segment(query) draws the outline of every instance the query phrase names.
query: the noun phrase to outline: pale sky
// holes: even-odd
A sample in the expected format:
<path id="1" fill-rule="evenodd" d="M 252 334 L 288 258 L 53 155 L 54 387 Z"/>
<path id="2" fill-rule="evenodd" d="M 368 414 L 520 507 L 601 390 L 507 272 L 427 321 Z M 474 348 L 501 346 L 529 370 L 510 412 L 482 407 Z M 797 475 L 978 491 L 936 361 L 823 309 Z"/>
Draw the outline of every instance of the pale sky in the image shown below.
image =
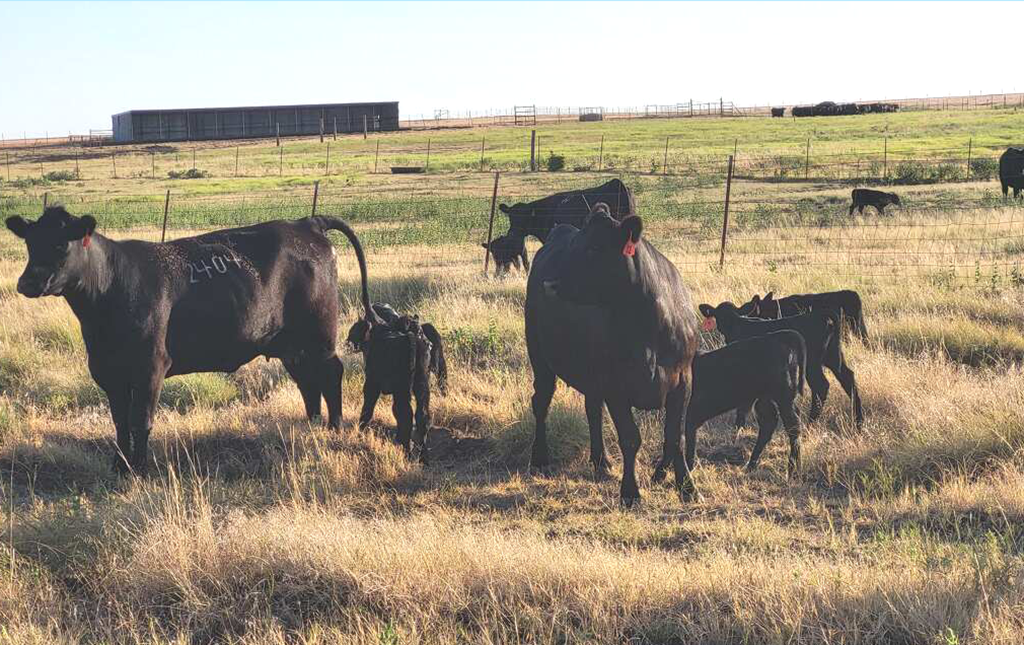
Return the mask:
<path id="1" fill-rule="evenodd" d="M 638 106 L 723 98 L 741 105 L 1024 91 L 1020 29 L 1024 4 L 964 2 L 858 3 L 536 2 L 288 3 L 266 2 L 194 3 L 0 2 L 0 130 L 7 138 L 111 128 L 110 114 L 133 109 L 399 100 L 402 118 L 432 113 L 438 107 L 453 111 L 500 109 L 523 103 L 544 106 Z"/>

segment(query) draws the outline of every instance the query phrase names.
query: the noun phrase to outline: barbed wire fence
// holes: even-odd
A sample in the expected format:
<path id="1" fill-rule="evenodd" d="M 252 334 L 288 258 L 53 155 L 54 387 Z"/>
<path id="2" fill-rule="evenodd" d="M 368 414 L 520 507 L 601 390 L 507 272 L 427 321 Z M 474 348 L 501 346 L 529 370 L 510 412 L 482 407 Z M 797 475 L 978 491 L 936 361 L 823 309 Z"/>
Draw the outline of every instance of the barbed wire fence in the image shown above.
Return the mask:
<path id="1" fill-rule="evenodd" d="M 832 197 L 781 200 L 745 197 L 725 201 L 723 180 L 723 200 L 696 198 L 670 184 L 631 184 L 629 175 L 620 176 L 629 185 L 634 185 L 638 213 L 645 217 L 645 235 L 671 256 L 684 275 L 702 275 L 719 270 L 734 272 L 753 270 L 780 274 L 818 270 L 851 283 L 924 279 L 940 284 L 986 286 L 1001 284 L 1024 285 L 1024 208 L 1019 201 L 1005 201 L 999 196 L 969 199 L 907 198 L 900 208 L 889 207 L 885 215 L 875 215 L 869 206 L 864 215 L 849 215 L 849 200 Z M 371 194 L 355 195 L 318 186 L 283 190 L 214 195 L 179 194 L 172 190 L 157 194 L 106 196 L 59 194 L 0 196 L 0 216 L 37 217 L 45 204 L 63 203 L 72 213 L 94 215 L 104 230 L 128 234 L 133 231 L 159 229 L 167 211 L 171 239 L 198 231 L 306 216 L 314 212 L 341 216 L 352 224 L 370 251 L 398 247 L 446 245 L 445 253 L 458 254 L 453 260 L 485 263 L 480 243 L 486 241 L 492 210 L 492 195 L 425 196 L 412 191 L 382 197 Z M 526 202 L 545 196 L 506 188 L 499 183 L 493 198 L 502 203 Z M 558 191 L 593 187 L 595 178 L 567 175 L 559 182 Z M 508 231 L 508 220 L 498 211 L 491 230 L 494 238 Z"/>

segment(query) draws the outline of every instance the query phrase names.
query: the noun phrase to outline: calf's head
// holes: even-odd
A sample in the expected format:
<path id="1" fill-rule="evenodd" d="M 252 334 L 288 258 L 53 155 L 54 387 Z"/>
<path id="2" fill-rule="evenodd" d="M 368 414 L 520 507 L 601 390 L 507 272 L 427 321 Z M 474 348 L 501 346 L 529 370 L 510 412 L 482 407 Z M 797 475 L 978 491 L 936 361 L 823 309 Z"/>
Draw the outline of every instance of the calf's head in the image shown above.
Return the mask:
<path id="1" fill-rule="evenodd" d="M 898 195 L 894 193 L 890 193 L 889 195 L 891 203 L 897 206 L 901 206 L 901 202 L 899 197 Z"/>
<path id="2" fill-rule="evenodd" d="M 525 241 L 523 237 L 518 237 L 510 234 L 506 234 L 493 239 L 490 244 L 482 243 L 481 245 L 490 252 L 495 262 L 496 268 L 498 273 L 503 273 L 508 271 L 513 264 L 519 266 L 519 259 L 524 249 Z"/>
<path id="3" fill-rule="evenodd" d="M 639 216 L 628 216 L 620 222 L 611 217 L 609 207 L 602 202 L 594 206 L 580 231 L 573 235 L 566 250 L 559 279 L 545 283 L 546 288 L 553 290 L 559 298 L 581 304 L 607 306 L 628 303 L 638 281 L 639 276 L 637 262 L 638 245 L 641 241 L 643 222 Z"/>
<path id="4" fill-rule="evenodd" d="M 26 242 L 28 253 L 28 263 L 17 284 L 17 292 L 31 298 L 49 295 L 61 296 L 68 284 L 80 277 L 87 262 L 91 238 L 96 226 L 96 220 L 90 216 L 76 217 L 71 215 L 62 207 L 48 207 L 38 221 L 26 220 L 18 216 L 7 218 L 6 225 L 9 230 Z"/>
<path id="5" fill-rule="evenodd" d="M 727 342 L 730 338 L 730 331 L 733 325 L 743 317 L 749 317 L 753 315 L 755 307 L 750 301 L 739 308 L 731 302 L 725 301 L 716 307 L 706 304 L 700 304 L 698 308 L 704 319 L 702 326 L 703 331 L 711 331 L 717 329 L 726 336 Z"/>

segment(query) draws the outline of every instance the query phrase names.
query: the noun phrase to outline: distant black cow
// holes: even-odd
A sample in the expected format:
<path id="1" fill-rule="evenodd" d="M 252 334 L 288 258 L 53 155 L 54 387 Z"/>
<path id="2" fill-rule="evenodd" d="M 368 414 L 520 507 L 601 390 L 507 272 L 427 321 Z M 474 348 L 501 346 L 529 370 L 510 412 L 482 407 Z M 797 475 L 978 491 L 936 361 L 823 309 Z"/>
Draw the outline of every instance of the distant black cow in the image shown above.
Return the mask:
<path id="1" fill-rule="evenodd" d="M 811 312 L 809 311 L 831 309 L 840 313 L 844 329 L 851 331 L 865 341 L 869 337 L 864 319 L 862 301 L 857 291 L 843 290 L 841 291 L 811 294 L 792 295 L 776 300 L 772 291 L 762 298 L 756 294 L 744 307 L 749 308 L 751 318 L 776 319 Z"/>
<path id="2" fill-rule="evenodd" d="M 863 214 L 863 209 L 867 206 L 874 206 L 879 215 L 885 215 L 884 210 L 886 206 L 891 205 L 901 206 L 901 202 L 899 196 L 894 193 L 889 193 L 875 190 L 858 188 L 852 190 L 851 199 L 851 205 L 849 209 L 848 216 L 852 216 L 854 210 L 858 210 L 858 214 Z"/>
<path id="3" fill-rule="evenodd" d="M 805 117 L 814 116 L 815 114 L 813 106 L 796 106 L 791 109 L 791 114 L 795 117 Z"/>
<path id="4" fill-rule="evenodd" d="M 999 165 L 1000 179 L 1002 192 L 1005 199 L 1008 195 L 1008 190 L 1012 187 L 1014 198 L 1019 198 L 1024 187 L 1024 148 L 1016 148 L 1010 147 L 1001 155 Z"/>
<path id="5" fill-rule="evenodd" d="M 709 331 L 716 328 L 722 333 L 728 343 L 781 330 L 798 331 L 805 340 L 807 352 L 807 381 L 812 393 L 812 399 L 809 418 L 812 422 L 819 417 L 829 389 L 829 385 L 823 371 L 824 366 L 833 372 L 852 401 L 855 419 L 859 428 L 863 422 L 863 411 L 853 372 L 846 363 L 842 350 L 838 314 L 832 310 L 816 311 L 776 320 L 762 320 L 745 317 L 752 313 L 753 308 L 749 303 L 740 309 L 730 302 L 724 302 L 714 308 L 704 303 L 698 307 L 705 319 L 704 329 Z M 745 410 L 740 409 L 736 423 L 741 426 L 745 419 Z"/>
<path id="6" fill-rule="evenodd" d="M 336 353 L 338 298 L 335 255 L 325 232 L 339 229 L 353 245 L 360 268 L 362 301 L 371 327 L 381 322 L 369 305 L 365 259 L 357 237 L 345 222 L 330 216 L 268 222 L 247 227 L 218 231 L 159 244 L 133 240 L 113 241 L 95 232 L 96 220 L 90 216 L 74 217 L 62 207 L 49 207 L 35 223 L 15 216 L 6 219 L 7 228 L 27 242 L 28 262 L 16 290 L 27 297 L 63 296 L 80 322 L 92 376 L 107 395 L 117 435 L 118 468 L 144 472 L 147 467 L 147 445 L 158 400 L 165 377 L 198 372 L 232 372 L 259 355 L 280 358 L 299 387 L 310 420 L 320 414 L 321 397 L 327 401 L 329 427 L 339 428 L 342 416 L 342 364 Z"/>
<path id="7" fill-rule="evenodd" d="M 711 419 L 734 409 L 748 410 L 755 401 L 759 427 L 758 436 L 747 465 L 748 471 L 755 468 L 764 449 L 776 429 L 781 416 L 790 439 L 789 474 L 793 475 L 798 468 L 800 457 L 799 437 L 800 427 L 794 404 L 796 397 L 803 393 L 806 367 L 806 351 L 804 339 L 798 332 L 786 330 L 734 342 L 714 351 L 697 354 L 693 362 L 693 392 L 685 421 L 688 432 L 691 425 L 696 429 Z M 659 464 L 652 478 L 656 482 L 663 478 L 665 464 Z"/>
<path id="8" fill-rule="evenodd" d="M 642 220 L 632 215 L 620 222 L 613 218 L 608 207 L 599 203 L 580 230 L 568 225 L 556 226 L 535 258 L 528 280 L 525 314 L 527 348 L 534 376 L 533 411 L 537 422 L 531 462 L 536 468 L 547 465 L 549 458 L 546 436 L 546 419 L 558 378 L 584 395 L 591 440 L 591 461 L 598 475 L 607 471 L 601 426 L 603 404 L 607 406 L 616 428 L 623 457 L 623 475 L 620 492 L 621 503 L 628 506 L 641 498 L 634 471 L 641 438 L 631 409 L 665 409 L 663 463 L 674 466 L 677 488 L 684 497 L 693 492 L 690 471 L 693 465 L 695 445 L 692 434 L 687 434 L 685 463 L 679 451 L 680 433 L 691 391 L 691 365 L 696 348 L 696 326 L 690 297 L 674 265 L 641 236 Z"/>
<path id="9" fill-rule="evenodd" d="M 534 201 L 512 205 L 500 204 L 499 209 L 509 217 L 510 228 L 504 237 L 508 246 L 519 252 L 518 240 L 531 235 L 544 243 L 551 230 L 558 224 L 568 224 L 580 228 L 596 203 L 605 203 L 613 218 L 620 221 L 626 217 L 635 214 L 635 206 L 632 193 L 620 179 L 613 179 L 603 184 L 592 188 L 562 192 Z M 501 273 L 507 270 L 514 255 L 503 247 L 498 253 L 506 260 L 502 263 L 495 254 L 496 270 Z M 520 250 L 525 263 L 526 250 L 523 246 Z"/>
<path id="10" fill-rule="evenodd" d="M 771 115 L 774 119 L 774 117 L 784 117 L 785 113 L 785 107 L 781 107 L 779 108 L 771 108 Z"/>
<path id="11" fill-rule="evenodd" d="M 524 237 L 511 234 L 506 234 L 493 239 L 490 244 L 481 243 L 482 247 L 489 250 L 495 261 L 495 267 L 496 275 L 500 275 L 509 271 L 510 267 L 514 265 L 517 269 L 521 267 L 528 272 L 530 265 L 526 250 Z"/>
<path id="12" fill-rule="evenodd" d="M 400 315 L 387 304 L 375 303 L 372 308 L 384 323 L 372 326 L 363 318 L 351 326 L 347 339 L 352 346 L 363 353 L 365 364 L 364 401 L 359 420 L 360 430 L 368 426 L 380 395 L 389 394 L 393 396 L 393 410 L 398 428 L 397 441 L 410 454 L 413 443 L 420 448 L 421 459 L 426 462 L 427 454 L 425 440 L 430 421 L 430 391 L 429 372 L 435 373 L 442 393 L 447 390 L 447 368 L 439 332 L 429 323 L 420 324 L 417 318 Z M 416 398 L 415 427 L 412 405 L 412 396 Z"/>

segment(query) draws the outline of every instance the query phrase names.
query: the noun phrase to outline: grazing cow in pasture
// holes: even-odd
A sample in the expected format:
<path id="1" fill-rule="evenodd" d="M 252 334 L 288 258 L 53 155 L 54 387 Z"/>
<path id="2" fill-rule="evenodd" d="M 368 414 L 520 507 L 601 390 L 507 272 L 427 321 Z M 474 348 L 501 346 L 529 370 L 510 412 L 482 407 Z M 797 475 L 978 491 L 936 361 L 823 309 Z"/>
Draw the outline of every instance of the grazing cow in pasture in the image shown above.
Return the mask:
<path id="1" fill-rule="evenodd" d="M 506 234 L 493 239 L 490 244 L 481 243 L 482 247 L 489 250 L 495 261 L 495 275 L 501 275 L 508 272 L 513 264 L 517 269 L 522 268 L 528 272 L 530 267 L 528 256 L 526 250 L 524 237 L 511 234 Z"/>
<path id="2" fill-rule="evenodd" d="M 1016 148 L 1010 147 L 1001 155 L 999 165 L 999 171 L 1002 193 L 1004 198 L 1008 197 L 1008 190 L 1013 188 L 1013 198 L 1019 198 L 1024 187 L 1024 148 Z"/>
<path id="3" fill-rule="evenodd" d="M 859 214 L 863 214 L 863 209 L 867 206 L 874 206 L 879 215 L 885 215 L 884 208 L 889 205 L 901 206 L 901 202 L 899 196 L 894 193 L 890 193 L 876 190 L 856 188 L 852 190 L 851 199 L 851 205 L 849 209 L 848 216 L 852 216 L 855 209 Z"/>
<path id="4" fill-rule="evenodd" d="M 748 410 L 755 401 L 759 427 L 758 436 L 747 465 L 747 470 L 753 470 L 776 429 L 780 415 L 791 441 L 788 468 L 791 477 L 798 468 L 800 457 L 799 437 L 800 427 L 794 404 L 796 397 L 803 393 L 806 367 L 806 349 L 803 337 L 797 331 L 785 330 L 734 342 L 714 351 L 697 354 L 693 362 L 693 390 L 685 422 L 688 433 L 690 427 L 698 428 L 711 419 L 734 409 Z M 663 478 L 665 463 L 656 468 L 653 479 L 656 483 Z"/>
<path id="5" fill-rule="evenodd" d="M 815 115 L 814 108 L 813 106 L 796 106 L 791 109 L 791 114 L 795 117 L 806 117 Z"/>
<path id="6" fill-rule="evenodd" d="M 425 440 L 430 420 L 430 372 L 436 374 L 441 392 L 447 390 L 447 368 L 439 332 L 429 323 L 421 323 L 414 317 L 400 315 L 388 304 L 375 303 L 372 308 L 383 322 L 373 326 L 363 318 L 352 325 L 347 336 L 348 343 L 363 354 L 365 363 L 364 400 L 359 420 L 360 430 L 368 427 L 380 394 L 390 394 L 393 398 L 393 410 L 398 428 L 397 441 L 410 454 L 412 450 L 412 443 L 419 447 L 421 459 L 425 462 L 427 454 Z M 413 433 L 414 421 L 412 396 L 416 398 L 415 425 L 415 437 Z"/>
<path id="7" fill-rule="evenodd" d="M 749 317 L 772 320 L 792 316 L 817 310 L 834 310 L 839 312 L 843 325 L 843 329 L 851 331 L 863 340 L 867 341 L 868 335 L 864 319 L 862 300 L 857 291 L 847 290 L 831 292 L 795 295 L 775 299 L 774 292 L 769 292 L 763 299 L 756 294 L 744 307 L 751 307 Z"/>
<path id="8" fill-rule="evenodd" d="M 681 428 L 692 388 L 691 365 L 696 349 L 697 326 L 688 292 L 673 264 L 642 236 L 643 221 L 635 215 L 616 221 L 607 205 L 597 203 L 581 229 L 566 225 L 556 226 L 536 256 L 528 281 L 525 309 L 525 327 L 528 352 L 534 376 L 533 410 L 537 425 L 530 464 L 541 468 L 549 463 L 545 423 L 558 378 L 584 395 L 591 440 L 591 461 L 598 476 L 607 471 L 602 432 L 602 408 L 606 405 L 616 429 L 623 456 L 623 473 L 619 500 L 628 507 L 641 498 L 635 475 L 636 456 L 642 442 L 632 409 L 665 409 L 663 462 L 675 468 L 677 489 L 684 498 L 692 494 L 691 471 L 696 444 L 687 436 L 685 464 L 679 450 Z"/>
<path id="9" fill-rule="evenodd" d="M 493 245 L 491 251 L 496 261 L 496 270 L 500 273 L 506 271 L 513 257 L 509 249 L 520 251 L 518 240 L 532 235 L 544 244 L 552 228 L 559 224 L 567 224 L 580 228 L 596 203 L 605 203 L 613 218 L 620 221 L 626 217 L 635 214 L 635 206 L 632 192 L 620 179 L 613 179 L 601 185 L 592 188 L 562 192 L 534 201 L 512 205 L 500 204 L 499 209 L 509 217 L 510 227 L 502 242 L 503 246 L 495 253 Z M 526 264 L 526 252 L 523 246 L 520 254 Z M 499 254 L 506 259 L 504 263 L 498 259 Z"/>
<path id="10" fill-rule="evenodd" d="M 775 118 L 778 117 L 784 117 L 785 113 L 785 107 L 781 107 L 777 108 L 771 108 L 771 117 Z"/>
<path id="11" fill-rule="evenodd" d="M 131 240 L 114 241 L 96 232 L 96 220 L 90 216 L 75 217 L 59 206 L 47 208 L 37 222 L 10 216 L 5 225 L 28 245 L 28 263 L 16 286 L 19 293 L 31 298 L 51 295 L 64 297 L 80 322 L 91 375 L 107 395 L 117 436 L 118 469 L 144 473 L 148 463 L 147 445 L 160 392 L 166 377 L 197 372 L 232 372 L 258 356 L 280 358 L 300 389 L 308 418 L 319 417 L 321 398 L 326 399 L 329 427 L 339 428 L 342 416 L 342 363 L 336 354 L 338 302 L 335 254 L 325 233 L 340 230 L 352 243 L 361 272 L 361 298 L 371 327 L 381 323 L 368 302 L 366 262 L 357 236 L 344 221 L 330 217 L 312 217 L 290 221 L 274 221 L 160 243 Z"/>
<path id="12" fill-rule="evenodd" d="M 819 417 L 829 389 L 829 384 L 822 368 L 829 367 L 851 399 L 854 409 L 855 422 L 859 428 L 863 422 L 863 411 L 853 372 L 846 363 L 842 350 L 838 314 L 831 310 L 822 310 L 774 320 L 764 320 L 749 318 L 753 308 L 749 303 L 740 309 L 730 302 L 724 302 L 715 307 L 705 304 L 698 306 L 705 319 L 703 329 L 710 331 L 716 328 L 722 333 L 728 343 L 781 330 L 792 330 L 800 333 L 806 344 L 807 381 L 812 393 L 809 420 L 814 421 Z M 744 425 L 746 410 L 738 409 L 737 425 Z"/>

